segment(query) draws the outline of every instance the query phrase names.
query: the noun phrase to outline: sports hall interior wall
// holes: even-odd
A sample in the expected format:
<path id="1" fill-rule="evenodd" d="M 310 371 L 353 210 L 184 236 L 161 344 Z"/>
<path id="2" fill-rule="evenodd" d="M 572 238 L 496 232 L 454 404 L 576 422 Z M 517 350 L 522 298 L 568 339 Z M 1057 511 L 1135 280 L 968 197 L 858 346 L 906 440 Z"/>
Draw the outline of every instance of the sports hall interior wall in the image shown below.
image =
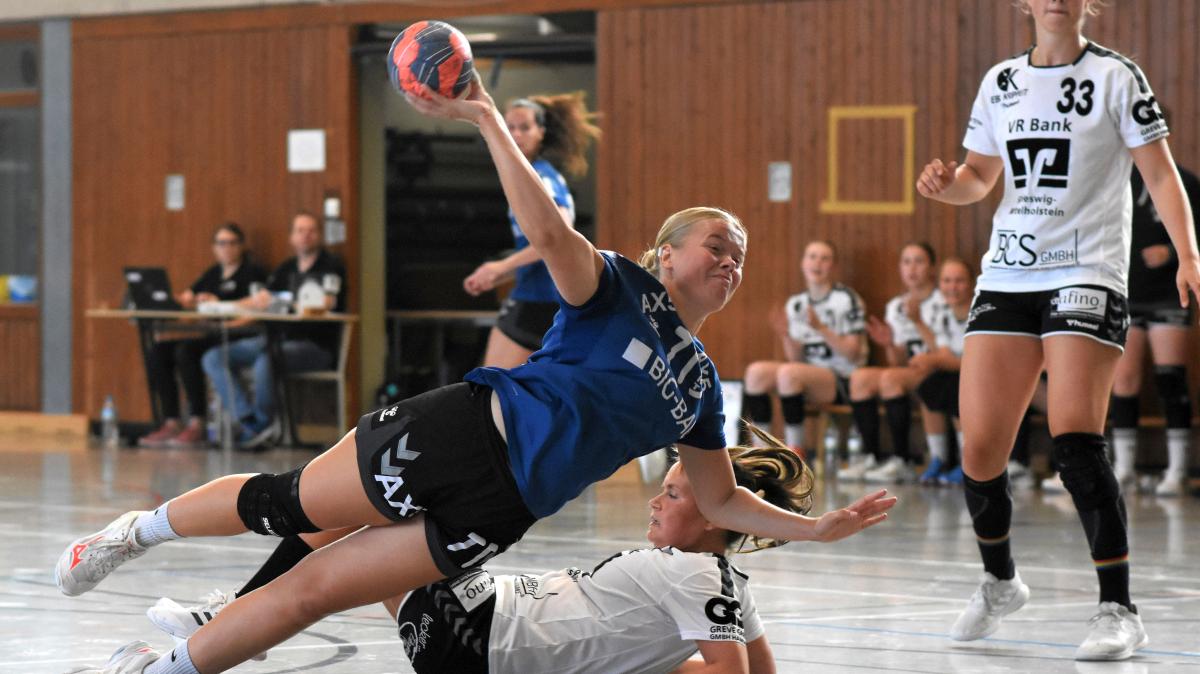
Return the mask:
<path id="1" fill-rule="evenodd" d="M 84 309 L 120 301 L 122 265 L 168 263 L 177 285 L 197 275 L 210 260 L 206 243 L 215 224 L 230 218 L 246 226 L 251 248 L 269 266 L 287 257 L 287 216 L 298 207 L 315 209 L 328 190 L 341 195 L 350 244 L 337 249 L 350 267 L 352 312 L 371 311 L 359 302 L 357 112 L 351 46 L 356 25 L 438 16 L 597 9 L 597 100 L 605 133 L 597 158 L 597 243 L 633 256 L 647 246 L 665 214 L 699 202 L 728 207 L 743 216 L 752 234 L 746 281 L 729 308 L 712 319 L 701 335 L 725 377 L 737 378 L 748 361 L 780 352 L 764 316 L 802 285 L 798 261 L 804 241 L 824 237 L 839 245 L 843 279 L 877 308 L 897 290 L 896 251 L 905 240 L 927 239 L 940 251 L 976 261 L 986 244 L 992 203 L 957 209 L 916 198 L 911 214 L 822 214 L 819 205 L 827 195 L 827 108 L 835 105 L 914 105 L 914 172 L 931 156 L 957 157 L 967 114 L 985 68 L 1030 44 L 1030 26 L 1007 3 L 988 0 L 724 2 L 657 0 L 517 0 L 471 6 L 349 5 L 198 12 L 73 21 L 74 235 L 74 408 L 95 417 L 105 393 L 116 393 L 123 418 L 149 418 L 134 331 L 126 324 L 85 320 Z M 1200 110 L 1200 55 L 1190 29 L 1200 21 L 1200 8 L 1189 0 L 1121 0 L 1091 22 L 1087 35 L 1138 60 L 1174 117 L 1172 147 L 1182 165 L 1200 166 L 1195 121 Z M 903 182 L 904 140 L 896 121 L 843 121 L 837 156 L 841 199 L 899 201 L 912 186 Z M 291 128 L 325 128 L 328 170 L 320 174 L 284 173 L 284 133 Z M 771 161 L 791 161 L 793 196 L 786 204 L 767 202 L 766 166 Z M 163 179 L 170 172 L 187 177 L 187 208 L 171 214 L 163 206 Z"/>

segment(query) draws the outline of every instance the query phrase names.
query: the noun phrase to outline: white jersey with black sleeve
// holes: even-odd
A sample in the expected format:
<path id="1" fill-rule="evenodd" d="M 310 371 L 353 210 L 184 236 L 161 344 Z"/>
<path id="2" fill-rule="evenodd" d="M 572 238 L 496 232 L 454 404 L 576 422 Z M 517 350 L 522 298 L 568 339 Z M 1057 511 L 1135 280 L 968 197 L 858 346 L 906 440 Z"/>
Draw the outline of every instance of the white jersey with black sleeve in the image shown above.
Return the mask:
<path id="1" fill-rule="evenodd" d="M 914 323 L 908 316 L 905 309 L 907 295 L 902 294 L 889 301 L 885 310 L 885 320 L 892 330 L 894 346 L 904 348 L 909 357 L 929 351 L 929 347 Z M 936 289 L 920 303 L 920 314 L 922 322 L 927 326 L 931 326 L 944 303 L 941 293 Z"/>
<path id="2" fill-rule="evenodd" d="M 1032 292 L 1079 284 L 1099 285 L 1126 296 L 1132 202 L 1129 183 L 1132 158 L 1128 150 L 1165 137 L 1169 133 L 1149 84 L 1138 66 L 1119 54 L 1090 42 L 1074 63 L 1042 68 L 1030 63 L 1031 50 L 993 66 L 985 76 L 974 104 L 963 144 L 967 150 L 1004 159 L 1004 195 L 994 216 L 989 249 L 982 259 L 977 289 L 1006 292 Z"/>
<path id="3" fill-rule="evenodd" d="M 731 641 L 748 644 L 764 634 L 745 576 L 719 554 L 682 552 L 672 548 L 629 550 L 604 561 L 589 573 L 574 567 L 537 576 L 495 576 L 495 607 L 488 648 L 489 672 L 598 674 L 671 671 L 697 651 L 695 641 Z"/>
<path id="4" fill-rule="evenodd" d="M 853 370 L 865 364 L 866 360 L 865 348 L 859 359 L 851 360 L 835 351 L 820 333 L 809 324 L 808 309 L 812 308 L 821 322 L 838 335 L 857 334 L 865 331 L 865 318 L 862 299 L 855 291 L 841 284 L 834 284 L 825 296 L 815 299 L 809 291 L 792 296 L 786 303 L 789 337 L 802 345 L 805 362 L 833 370 L 839 377 L 848 378 Z"/>

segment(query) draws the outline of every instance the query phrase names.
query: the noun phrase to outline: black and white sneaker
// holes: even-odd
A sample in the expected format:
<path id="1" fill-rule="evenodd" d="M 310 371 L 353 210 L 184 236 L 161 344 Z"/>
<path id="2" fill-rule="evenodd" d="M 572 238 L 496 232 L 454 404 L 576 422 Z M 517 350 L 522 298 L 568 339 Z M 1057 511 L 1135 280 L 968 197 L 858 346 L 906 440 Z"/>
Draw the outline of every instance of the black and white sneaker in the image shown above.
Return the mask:
<path id="1" fill-rule="evenodd" d="M 160 598 L 156 604 L 146 611 L 146 615 L 155 626 L 175 638 L 177 642 L 185 640 L 210 621 L 236 598 L 233 593 L 225 593 L 219 590 L 215 590 L 203 598 L 200 604 L 185 607 L 166 597 Z M 258 660 L 266 660 L 266 654 L 262 653 L 251 659 Z"/>

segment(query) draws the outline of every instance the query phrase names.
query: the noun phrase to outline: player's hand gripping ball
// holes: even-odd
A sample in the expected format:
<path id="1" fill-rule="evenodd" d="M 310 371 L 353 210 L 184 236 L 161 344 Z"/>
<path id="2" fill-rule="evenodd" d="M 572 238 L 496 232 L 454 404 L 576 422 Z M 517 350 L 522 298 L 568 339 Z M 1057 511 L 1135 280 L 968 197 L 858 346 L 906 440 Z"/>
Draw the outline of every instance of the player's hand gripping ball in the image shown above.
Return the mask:
<path id="1" fill-rule="evenodd" d="M 473 60 L 469 43 L 461 31 L 444 22 L 430 20 L 416 22 L 404 29 L 394 40 L 389 50 L 387 63 L 390 82 L 397 91 L 427 98 L 421 85 L 427 85 L 444 97 L 456 98 L 466 89 L 474 74 Z"/>

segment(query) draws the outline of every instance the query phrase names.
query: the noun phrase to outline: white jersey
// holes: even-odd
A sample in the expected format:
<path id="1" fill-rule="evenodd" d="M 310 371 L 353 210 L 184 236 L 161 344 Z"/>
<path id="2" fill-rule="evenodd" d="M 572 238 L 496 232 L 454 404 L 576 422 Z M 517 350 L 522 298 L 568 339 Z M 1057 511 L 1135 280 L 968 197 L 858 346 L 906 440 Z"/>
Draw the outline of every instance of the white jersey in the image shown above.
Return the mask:
<path id="1" fill-rule="evenodd" d="M 905 311 L 906 295 L 899 295 L 888 302 L 885 311 L 885 320 L 892 330 L 894 346 L 903 347 L 909 357 L 929 351 L 928 347 L 917 328 Z M 944 302 L 939 290 L 934 289 L 931 294 L 922 301 L 919 309 L 922 322 L 931 327 Z"/>
<path id="2" fill-rule="evenodd" d="M 983 258 L 977 289 L 1021 293 L 1079 284 L 1096 284 L 1125 295 L 1133 204 L 1129 186 L 1132 158 L 1128 150 L 1165 137 L 1169 133 L 1150 87 L 1138 66 L 1119 54 L 1090 43 L 1074 63 L 1047 68 L 1030 65 L 1031 50 L 993 66 L 985 76 L 976 99 L 963 143 L 966 149 L 982 154 L 1002 157 L 1005 166 L 1004 195 L 994 216 L 990 246 Z"/>
<path id="3" fill-rule="evenodd" d="M 834 350 L 820 333 L 811 326 L 808 319 L 808 307 L 812 307 L 820 321 L 839 335 L 862 333 L 866 327 L 862 300 L 855 291 L 841 284 L 834 284 L 828 294 L 819 299 L 814 299 L 808 291 L 793 296 L 787 300 L 786 307 L 790 338 L 802 345 L 805 362 L 830 369 L 843 378 L 849 377 L 852 371 L 866 363 L 866 349 L 857 360 L 852 361 Z"/>
<path id="4" fill-rule="evenodd" d="M 536 576 L 495 576 L 495 608 L 489 640 L 489 671 L 496 673 L 542 673 L 603 674 L 671 671 L 697 651 L 694 641 L 733 641 L 747 644 L 765 633 L 748 587 L 748 578 L 721 556 L 662 548 L 623 552 L 598 565 L 591 573 L 571 568 Z"/>
<path id="5" fill-rule="evenodd" d="M 947 348 L 957 356 L 961 356 L 963 352 L 963 344 L 970 316 L 969 312 L 964 318 L 960 319 L 955 315 L 952 307 L 944 303 L 939 308 L 933 322 L 928 324 L 934 332 L 937 346 Z"/>

